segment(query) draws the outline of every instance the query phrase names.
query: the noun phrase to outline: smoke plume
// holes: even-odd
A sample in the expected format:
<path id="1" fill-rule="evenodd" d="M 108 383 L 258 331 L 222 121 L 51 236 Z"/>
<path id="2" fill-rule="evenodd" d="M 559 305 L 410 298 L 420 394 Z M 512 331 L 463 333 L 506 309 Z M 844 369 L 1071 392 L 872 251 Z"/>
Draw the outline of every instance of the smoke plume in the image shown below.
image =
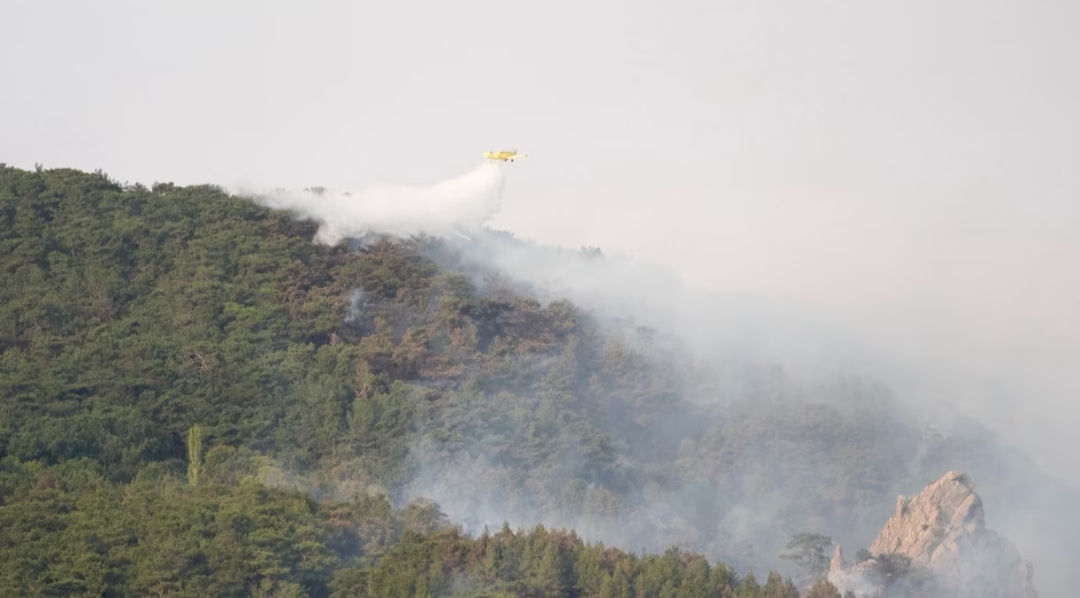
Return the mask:
<path id="1" fill-rule="evenodd" d="M 317 221 L 320 226 L 314 241 L 334 246 L 347 237 L 359 238 L 369 234 L 385 234 L 402 237 L 423 233 L 433 236 L 446 237 L 454 235 L 467 238 L 478 231 L 499 209 L 504 182 L 501 165 L 485 162 L 466 175 L 428 186 L 380 186 L 357 190 L 314 187 L 302 189 L 280 189 L 269 191 L 237 190 L 240 194 L 252 196 L 257 202 L 269 207 L 289 210 L 303 217 Z"/>
<path id="2" fill-rule="evenodd" d="M 404 485 L 402 498 L 434 498 L 449 516 L 471 533 L 509 521 L 513 526 L 544 525 L 574 527 L 583 537 L 633 549 L 662 550 L 673 543 L 741 567 L 785 567 L 776 557 L 793 531 L 814 528 L 849 546 L 866 546 L 888 516 L 896 494 L 910 492 L 947 469 L 962 468 L 984 482 L 994 525 L 1019 542 L 1022 552 L 1040 564 L 1040 583 L 1052 588 L 1063 587 L 1067 569 L 1053 557 L 1073 552 L 1066 532 L 1080 525 L 1063 507 L 1071 493 L 1047 489 L 1054 483 L 1036 468 L 1004 459 L 1006 451 L 994 442 L 978 440 L 982 428 L 949 424 L 948 401 L 924 412 L 906 394 L 881 402 L 873 392 L 848 392 L 835 380 L 850 376 L 880 380 L 895 390 L 910 376 L 858 333 L 842 315 L 817 306 L 759 296 L 704 293 L 685 288 L 669 271 L 593 249 L 574 250 L 535 245 L 483 227 L 499 208 L 505 176 L 499 164 L 484 164 L 467 174 L 432 186 L 371 188 L 357 191 L 316 188 L 256 193 L 254 199 L 263 205 L 286 209 L 320 224 L 315 241 L 331 245 L 372 234 L 407 237 L 421 233 L 447 239 L 433 257 L 449 269 L 464 273 L 482 290 L 493 273 L 543 303 L 566 298 L 589 313 L 608 338 L 625 338 L 632 347 L 642 329 L 660 333 L 641 348 L 647 366 L 664 371 L 685 402 L 650 427 L 660 444 L 678 447 L 677 455 L 663 458 L 638 453 L 636 431 L 616 422 L 600 423 L 624 463 L 631 463 L 635 477 L 661 465 L 691 472 L 716 468 L 716 456 L 732 449 L 722 439 L 746 437 L 746 445 L 718 478 L 653 479 L 640 488 L 619 490 L 583 481 L 585 442 L 569 429 L 561 431 L 566 453 L 548 464 L 553 471 L 526 471 L 463 450 L 449 454 L 422 434 L 412 452 L 419 473 Z M 832 458 L 801 457 L 812 444 L 821 455 L 833 437 L 859 437 L 872 428 L 873 439 L 862 444 L 868 464 L 890 467 L 890 488 L 853 488 L 852 492 L 869 497 L 845 516 L 829 513 L 830 501 L 809 504 L 802 491 L 835 474 Z M 815 416 L 822 405 L 832 405 L 834 422 L 819 421 L 825 431 L 799 443 L 772 438 L 785 421 Z M 504 411 L 530 413 L 543 402 L 532 388 L 509 388 Z M 772 488 L 770 477 L 783 468 L 798 470 L 799 490 Z M 774 391 L 761 391 L 760 366 L 781 365 L 784 375 Z M 359 290 L 350 297 L 349 322 L 363 320 L 371 306 Z M 514 438 L 515 427 L 493 425 L 494 436 Z M 664 365 L 669 361 L 694 365 L 693 373 Z M 876 411 L 871 421 L 862 419 L 867 408 Z M 770 392 L 788 398 L 774 405 Z"/>

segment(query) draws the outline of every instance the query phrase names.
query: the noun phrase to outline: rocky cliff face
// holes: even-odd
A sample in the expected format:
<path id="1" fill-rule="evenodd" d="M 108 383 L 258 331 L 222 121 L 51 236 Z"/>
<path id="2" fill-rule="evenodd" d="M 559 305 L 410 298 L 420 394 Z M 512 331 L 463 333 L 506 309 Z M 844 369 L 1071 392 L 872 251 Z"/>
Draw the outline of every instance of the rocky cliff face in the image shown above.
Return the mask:
<path id="1" fill-rule="evenodd" d="M 1033 568 L 1029 561 L 1024 560 L 1011 542 L 985 526 L 982 500 L 974 491 L 975 485 L 965 473 L 949 472 L 913 498 L 899 497 L 895 512 L 869 549 L 869 557 L 856 564 L 847 563 L 839 546 L 833 557 L 829 579 L 842 590 L 851 590 L 861 597 L 918 595 L 960 598 L 1037 598 L 1033 583 Z"/>

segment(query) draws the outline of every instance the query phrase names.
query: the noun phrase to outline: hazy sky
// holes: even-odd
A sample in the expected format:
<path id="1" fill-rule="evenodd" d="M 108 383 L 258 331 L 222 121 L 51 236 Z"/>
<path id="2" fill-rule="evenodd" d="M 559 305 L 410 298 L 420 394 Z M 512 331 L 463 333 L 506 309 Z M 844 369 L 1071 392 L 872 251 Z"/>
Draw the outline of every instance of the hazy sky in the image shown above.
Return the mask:
<path id="1" fill-rule="evenodd" d="M 1080 419 L 1080 41 L 1080 3 L 985 0 L 882 2 L 849 1 L 341 2 L 158 2 L 5 0 L 0 45 L 0 161 L 19 166 L 101 168 L 117 179 L 144 182 L 349 186 L 432 183 L 474 169 L 483 150 L 515 146 L 532 157 L 509 168 L 503 209 L 492 224 L 540 242 L 598 246 L 672 267 L 695 287 L 790 296 L 837 308 L 902 355 L 955 371 L 992 374 L 1021 393 L 991 400 L 980 391 L 941 400 L 993 404 L 988 418 L 1080 485 L 1073 428 Z"/>

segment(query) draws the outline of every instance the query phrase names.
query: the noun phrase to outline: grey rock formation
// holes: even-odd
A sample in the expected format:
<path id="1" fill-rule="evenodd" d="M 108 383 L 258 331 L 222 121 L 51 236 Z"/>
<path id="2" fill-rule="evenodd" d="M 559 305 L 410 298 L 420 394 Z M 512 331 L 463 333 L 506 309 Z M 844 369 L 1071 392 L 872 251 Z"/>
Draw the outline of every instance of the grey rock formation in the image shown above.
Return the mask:
<path id="1" fill-rule="evenodd" d="M 899 497 L 895 512 L 870 547 L 871 559 L 851 565 L 845 563 L 839 547 L 832 560 L 829 580 L 843 590 L 851 589 L 859 596 L 905 595 L 931 595 L 961 598 L 1037 598 L 1033 583 L 1032 563 L 1023 559 L 1013 543 L 986 527 L 982 502 L 974 490 L 976 486 L 967 475 L 959 472 L 949 472 L 913 498 Z"/>

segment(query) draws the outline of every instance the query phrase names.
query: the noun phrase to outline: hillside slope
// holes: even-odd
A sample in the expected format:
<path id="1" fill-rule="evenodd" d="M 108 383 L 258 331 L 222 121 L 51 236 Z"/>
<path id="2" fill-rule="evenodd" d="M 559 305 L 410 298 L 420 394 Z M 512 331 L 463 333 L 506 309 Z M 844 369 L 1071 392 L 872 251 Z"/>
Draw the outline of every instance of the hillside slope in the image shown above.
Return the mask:
<path id="1" fill-rule="evenodd" d="M 221 589 L 199 585 L 201 595 L 243 595 L 265 579 L 272 591 L 324 595 L 338 572 L 366 570 L 406 529 L 389 505 L 429 497 L 468 532 L 540 523 L 577 529 L 582 538 L 661 552 L 674 543 L 739 569 L 782 566 L 777 559 L 789 537 L 804 529 L 828 533 L 849 546 L 866 546 L 892 511 L 895 497 L 951 469 L 964 469 L 982 481 L 986 502 L 1040 491 L 1048 482 L 1008 455 L 975 424 L 953 436 L 932 436 L 906 419 L 894 398 L 871 382 L 843 379 L 822 387 L 800 388 L 769 367 L 749 374 L 744 395 L 689 401 L 690 387 L 699 392 L 699 365 L 651 331 L 625 322 L 617 326 L 564 300 L 539 302 L 510 272 L 455 269 L 461 248 L 433 238 L 373 239 L 334 249 L 310 243 L 317 226 L 209 187 L 121 186 L 103 175 L 64 170 L 29 172 L 4 167 L 0 169 L 0 417 L 0 514 L 16 529 L 54 510 L 68 515 L 55 529 L 77 534 L 64 545 L 95 546 L 99 584 L 118 576 L 137 595 L 160 583 L 184 584 L 189 573 L 156 569 L 129 550 L 191 533 L 221 539 L 215 525 L 233 526 L 239 546 L 284 524 L 280 538 L 232 558 L 270 568 Z M 198 489 L 189 487 L 187 432 L 198 424 L 206 451 Z M 69 557 L 44 552 L 7 579 L 29 579 Z M 206 576 L 224 566 L 193 547 L 192 570 Z M 139 528 L 175 503 L 169 531 Z M 272 507 L 272 522 L 223 515 Z M 316 551 L 296 556 L 281 550 L 306 542 Z M 579 550 L 577 540 L 553 540 L 564 554 Z M 202 533 L 189 528 L 207 512 L 215 513 Z M 95 525 L 126 512 L 105 535 Z M 613 577 L 618 556 L 604 570 Z M 1 550 L 25 545 L 11 540 Z"/>

